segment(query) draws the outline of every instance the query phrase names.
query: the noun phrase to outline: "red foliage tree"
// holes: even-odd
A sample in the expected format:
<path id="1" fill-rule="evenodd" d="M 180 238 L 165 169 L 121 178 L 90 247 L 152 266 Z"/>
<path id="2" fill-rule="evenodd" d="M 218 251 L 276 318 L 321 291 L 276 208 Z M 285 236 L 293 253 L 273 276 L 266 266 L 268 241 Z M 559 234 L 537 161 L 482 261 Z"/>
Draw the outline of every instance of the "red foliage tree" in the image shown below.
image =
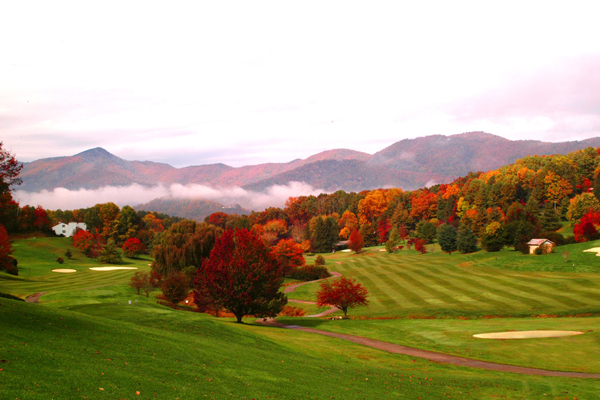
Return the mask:
<path id="1" fill-rule="evenodd" d="M 379 235 L 379 239 L 380 243 L 386 243 L 388 239 L 388 235 L 391 228 L 391 226 L 390 222 L 388 218 L 384 218 L 378 222 L 377 230 Z"/>
<path id="2" fill-rule="evenodd" d="M 11 255 L 13 250 L 6 230 L 3 225 L 0 224 L 0 269 L 14 275 L 18 275 L 18 270 L 15 264 L 14 259 Z"/>
<path id="3" fill-rule="evenodd" d="M 237 322 L 241 323 L 244 315 L 268 316 L 274 316 L 281 311 L 287 300 L 286 296 L 279 292 L 283 279 L 283 272 L 276 259 L 258 236 L 245 229 L 227 230 L 217 239 L 208 259 L 204 260 L 201 267 L 198 271 L 195 283 L 198 294 L 193 297 L 211 301 L 211 306 L 217 309 L 221 307 L 226 309 L 235 315 Z"/>
<path id="4" fill-rule="evenodd" d="M 133 258 L 145 252 L 145 247 L 138 238 L 130 238 L 123 244 L 122 249 L 125 255 L 130 258 Z"/>
<path id="5" fill-rule="evenodd" d="M 354 307 L 368 304 L 367 296 L 369 292 L 359 283 L 355 282 L 353 278 L 348 279 L 342 276 L 341 278 L 333 281 L 324 281 L 321 285 L 320 289 L 317 293 L 317 305 L 321 307 L 329 305 L 334 306 L 342 310 L 344 314 L 344 318 L 347 318 L 347 310 Z"/>
<path id="6" fill-rule="evenodd" d="M 357 253 L 357 254 L 360 253 L 364 245 L 364 240 L 362 236 L 359 231 L 355 229 L 350 235 L 349 242 L 349 248 Z"/>
<path id="7" fill-rule="evenodd" d="M 34 215 L 33 228 L 41 231 L 42 230 L 50 229 L 51 225 L 51 224 L 46 211 L 42 206 L 38 206 L 34 211 Z"/>
<path id="8" fill-rule="evenodd" d="M 83 230 L 78 230 L 73 237 L 73 242 L 74 246 L 81 250 L 85 255 L 91 258 L 97 258 L 102 250 L 103 244 L 104 242 L 102 238 L 97 232 L 93 234 L 87 231 Z"/>
<path id="9" fill-rule="evenodd" d="M 219 227 L 223 229 L 225 229 L 228 217 L 229 216 L 225 213 L 221 212 L 216 212 L 212 214 L 205 218 L 205 222 L 206 222 Z"/>
<path id="10" fill-rule="evenodd" d="M 303 251 L 299 244 L 292 239 L 282 239 L 272 248 L 272 252 L 276 259 L 282 269 L 284 275 L 287 276 L 291 275 L 296 269 L 305 265 L 305 260 L 303 256 Z"/>
<path id="11" fill-rule="evenodd" d="M 414 240 L 415 249 L 423 254 L 426 253 L 426 249 L 425 246 L 427 243 L 427 241 L 423 239 L 418 239 L 418 238 Z"/>
<path id="12" fill-rule="evenodd" d="M 580 220 L 574 227 L 574 234 L 576 242 L 585 242 L 595 240 L 600 238 L 600 234 L 597 227 L 600 227 L 600 212 L 591 212 L 584 215 Z"/>

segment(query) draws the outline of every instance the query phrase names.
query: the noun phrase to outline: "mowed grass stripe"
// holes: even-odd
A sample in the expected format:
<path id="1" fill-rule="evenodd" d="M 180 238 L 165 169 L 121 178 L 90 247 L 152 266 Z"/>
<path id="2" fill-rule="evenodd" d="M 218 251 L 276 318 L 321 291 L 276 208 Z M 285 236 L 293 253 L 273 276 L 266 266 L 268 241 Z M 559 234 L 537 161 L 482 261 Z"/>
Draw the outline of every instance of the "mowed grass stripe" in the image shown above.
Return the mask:
<path id="1" fill-rule="evenodd" d="M 460 278 L 465 284 L 477 289 L 481 290 L 483 295 L 490 295 L 498 297 L 508 301 L 509 304 L 518 304 L 520 308 L 525 308 L 530 309 L 531 307 L 540 308 L 548 304 L 528 295 L 528 293 L 520 293 L 514 290 L 510 287 L 500 285 L 496 282 L 492 282 L 484 276 L 473 275 L 469 275 L 453 266 L 448 265 L 444 267 L 444 273 Z"/>
<path id="2" fill-rule="evenodd" d="M 452 280 L 457 283 L 456 287 L 459 293 L 466 292 L 477 298 L 480 303 L 481 308 L 484 309 L 491 307 L 504 309 L 509 308 L 515 308 L 515 300 L 519 300 L 522 306 L 530 307 L 532 299 L 519 296 L 515 296 L 512 292 L 501 289 L 497 287 L 490 287 L 483 281 L 471 278 L 474 277 L 459 269 L 459 273 L 450 273 L 450 269 L 456 269 L 456 267 L 446 264 L 442 266 L 438 265 L 427 264 L 422 259 L 418 262 L 414 262 L 413 266 L 420 266 L 420 271 L 427 271 L 431 274 L 436 274 L 441 280 L 445 281 Z M 534 300 L 539 306 L 544 303 Z"/>
<path id="3" fill-rule="evenodd" d="M 534 308 L 547 308 L 554 304 L 554 306 L 564 310 L 564 304 L 550 296 L 542 292 L 538 291 L 534 295 L 532 290 L 517 283 L 518 277 L 514 277 L 514 280 L 507 282 L 497 279 L 486 271 L 477 271 L 477 267 L 471 269 L 473 273 L 466 279 L 466 274 L 456 267 L 450 266 L 447 269 L 447 273 L 456 276 L 461 276 L 465 281 L 468 279 L 476 286 L 478 285 L 499 294 L 508 299 L 513 299 L 518 301 L 524 305 Z"/>
<path id="4" fill-rule="evenodd" d="M 580 308 L 589 306 L 589 302 L 582 302 L 571 296 L 558 293 L 549 293 L 540 286 L 544 279 L 550 279 L 548 278 L 539 279 L 523 276 L 523 273 L 508 273 L 504 271 L 498 274 L 496 269 L 491 270 L 480 267 L 475 267 L 473 271 L 475 275 L 509 288 L 519 290 L 524 293 L 528 293 L 541 299 L 545 302 L 554 303 L 558 305 L 562 308 L 566 306 L 568 308 Z M 561 285 L 560 292 L 564 292 L 565 288 Z M 524 280 L 530 284 L 523 284 Z"/>
<path id="5" fill-rule="evenodd" d="M 578 301 L 576 298 L 587 300 L 583 304 L 589 304 L 590 299 L 592 303 L 597 304 L 600 302 L 600 288 L 596 285 L 594 289 L 589 289 L 589 285 L 584 289 L 575 287 L 579 284 L 578 279 L 546 277 L 540 278 L 524 276 L 520 272 L 518 277 L 519 281 L 538 286 L 543 286 L 553 291 L 552 296 L 558 297 L 562 297 L 566 304 L 569 304 L 573 301 Z M 512 274 L 509 272 L 500 270 L 498 274 L 510 279 L 515 279 L 514 273 Z M 560 278 L 560 282 L 556 280 Z M 575 307 L 582 307 L 579 305 Z"/>
<path id="6" fill-rule="evenodd" d="M 398 297 L 402 297 L 406 299 L 405 301 L 416 307 L 420 307 L 427 304 L 421 297 L 412 294 L 408 291 L 404 292 L 396 290 L 386 285 L 389 279 L 383 280 L 372 273 L 366 271 L 374 268 L 370 266 L 366 266 L 361 263 L 355 263 L 354 268 L 347 270 L 345 275 L 355 277 L 366 287 L 369 289 L 369 298 L 371 305 L 384 310 L 389 310 L 393 306 L 401 309 L 406 308 L 406 303 L 403 304 Z M 382 290 L 381 286 L 387 286 L 387 290 Z"/>
<path id="7" fill-rule="evenodd" d="M 403 272 L 395 268 L 381 265 L 381 268 L 400 278 L 414 287 L 418 288 L 429 295 L 434 297 L 444 303 L 455 306 L 466 306 L 466 304 L 454 297 L 448 294 L 434 288 L 433 286 L 439 286 L 435 282 L 424 275 L 419 274 L 418 278 L 407 272 Z"/>
<path id="8" fill-rule="evenodd" d="M 402 295 L 405 291 L 407 297 L 411 299 L 414 305 L 420 307 L 435 306 L 441 303 L 452 304 L 458 304 L 449 296 L 442 294 L 439 296 L 432 296 L 432 288 L 426 285 L 421 285 L 411 282 L 411 278 L 405 279 L 402 275 L 401 269 L 406 267 L 402 264 L 398 263 L 388 258 L 380 257 L 367 259 L 364 264 L 365 268 L 377 268 L 383 270 L 388 277 L 388 281 L 384 283 L 393 288 L 395 295 Z M 445 296 L 445 300 L 441 299 Z"/>
<path id="9" fill-rule="evenodd" d="M 483 296 L 480 291 L 471 289 L 468 285 L 464 285 L 464 281 L 461 279 L 448 279 L 450 276 L 436 273 L 430 270 L 421 270 L 421 274 L 436 282 L 440 285 L 443 285 L 454 292 L 472 299 L 473 303 L 466 302 L 478 309 L 490 308 L 489 307 L 488 303 L 492 303 L 495 308 L 506 308 L 510 307 L 509 304 L 493 298 Z"/>
<path id="10" fill-rule="evenodd" d="M 554 289 L 552 289 L 552 294 L 542 289 L 542 287 L 549 288 L 545 285 L 541 285 L 541 281 L 533 279 L 529 280 L 527 285 L 520 283 L 527 280 L 523 279 L 494 276 L 492 280 L 522 291 L 527 292 L 546 299 L 550 302 L 551 301 L 559 303 L 569 308 L 573 307 L 578 308 L 589 306 L 589 302 L 582 302 L 571 296 L 561 294 Z M 565 293 L 564 287 L 560 292 Z M 508 278 L 511 282 L 506 282 Z"/>

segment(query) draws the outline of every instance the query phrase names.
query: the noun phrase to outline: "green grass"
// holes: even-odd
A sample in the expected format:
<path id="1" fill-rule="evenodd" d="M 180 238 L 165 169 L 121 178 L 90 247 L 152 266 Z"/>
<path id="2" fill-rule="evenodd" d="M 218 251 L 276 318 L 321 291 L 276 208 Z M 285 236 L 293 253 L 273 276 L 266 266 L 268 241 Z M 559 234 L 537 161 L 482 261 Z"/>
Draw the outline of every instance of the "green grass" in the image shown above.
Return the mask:
<path id="1" fill-rule="evenodd" d="M 565 262 L 560 253 L 563 249 L 559 247 L 557 253 L 542 256 L 524 255 L 518 252 L 507 250 L 497 253 L 480 252 L 472 255 L 446 254 L 438 251 L 421 255 L 414 251 L 402 251 L 397 254 L 372 251 L 363 254 L 337 253 L 327 256 L 327 267 L 355 279 L 369 290 L 369 306 L 352 310 L 351 315 L 373 317 L 460 317 L 479 318 L 489 316 L 531 316 L 543 314 L 565 314 L 600 313 L 600 259 L 592 253 L 583 253 L 584 249 L 597 246 L 598 242 L 566 246 L 570 254 L 569 262 Z M 299 287 L 291 297 L 314 302 L 319 284 Z"/>
<path id="2" fill-rule="evenodd" d="M 39 302 L 48 303 L 57 306 L 63 306 L 88 302 L 113 301 L 125 301 L 129 299 L 131 290 L 127 285 L 135 270 L 106 271 L 93 271 L 88 268 L 102 266 L 94 260 L 87 257 L 71 245 L 71 238 L 57 238 L 45 237 L 17 240 L 13 244 L 15 250 L 13 254 L 19 262 L 19 276 L 15 277 L 5 274 L 0 274 L 0 292 L 5 292 L 24 298 L 37 292 L 46 292 Z M 140 270 L 149 270 L 152 259 L 146 255 L 136 259 L 123 258 L 123 262 L 118 266 L 136 267 Z M 53 269 L 74 269 L 78 272 L 65 274 L 52 272 Z M 71 250 L 74 259 L 69 260 L 64 255 L 67 249 Z M 66 261 L 60 265 L 55 261 L 60 256 Z"/>
<path id="3" fill-rule="evenodd" d="M 0 298 L 0 361 L 0 397 L 25 399 L 140 398 L 192 399 L 203 398 L 356 398 L 526 398 L 596 398 L 600 385 L 596 380 L 536 377 L 451 366 L 387 353 L 340 340 L 297 331 L 263 327 L 246 318 L 247 324 L 237 325 L 229 319 L 173 310 L 157 305 L 153 297 L 136 296 L 127 283 L 133 271 L 94 272 L 87 269 L 98 264 L 73 251 L 75 259 L 61 266 L 79 270 L 74 274 L 53 274 L 57 255 L 63 255 L 70 242 L 59 238 L 16 240 L 16 255 L 25 273 L 16 278 L 0 272 L 0 292 L 24 295 L 45 291 L 38 305 Z M 572 251 L 574 267 L 562 268 L 560 254 L 528 258 L 513 252 L 483 253 L 466 256 L 436 252 L 420 255 L 411 250 L 391 255 L 374 248 L 361 255 L 340 252 L 326 256 L 328 268 L 356 278 L 369 288 L 371 301 L 369 308 L 352 309 L 350 316 L 403 318 L 414 314 L 441 317 L 464 316 L 475 318 L 500 312 L 528 315 L 552 311 L 570 313 L 584 309 L 598 310 L 599 275 L 595 270 L 596 255 Z M 530 318 L 456 320 L 452 319 L 405 319 L 334 321 L 287 317 L 281 321 L 377 338 L 391 342 L 494 361 L 551 369 L 600 372 L 597 358 L 599 318 L 534 319 Z M 475 333 L 513 329 L 554 329 L 566 321 L 575 329 L 591 331 L 582 336 L 536 341 L 484 341 L 470 337 Z M 313 300 L 318 284 L 300 287 L 289 297 Z M 133 260 L 131 265 L 146 269 L 151 259 Z M 550 360 L 543 357 L 551 348 L 555 356 Z M 518 263 L 521 256 L 522 269 L 506 266 Z"/>

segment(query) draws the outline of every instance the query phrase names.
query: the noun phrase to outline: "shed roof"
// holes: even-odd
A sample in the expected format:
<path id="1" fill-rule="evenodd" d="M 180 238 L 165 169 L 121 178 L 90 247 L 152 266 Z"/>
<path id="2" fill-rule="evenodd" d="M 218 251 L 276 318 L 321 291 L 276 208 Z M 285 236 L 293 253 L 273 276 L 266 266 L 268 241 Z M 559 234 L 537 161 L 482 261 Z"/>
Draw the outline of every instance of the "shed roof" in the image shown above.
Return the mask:
<path id="1" fill-rule="evenodd" d="M 548 243 L 553 245 L 555 244 L 551 241 L 547 239 L 532 239 L 526 244 L 529 245 L 539 246 L 547 242 Z"/>

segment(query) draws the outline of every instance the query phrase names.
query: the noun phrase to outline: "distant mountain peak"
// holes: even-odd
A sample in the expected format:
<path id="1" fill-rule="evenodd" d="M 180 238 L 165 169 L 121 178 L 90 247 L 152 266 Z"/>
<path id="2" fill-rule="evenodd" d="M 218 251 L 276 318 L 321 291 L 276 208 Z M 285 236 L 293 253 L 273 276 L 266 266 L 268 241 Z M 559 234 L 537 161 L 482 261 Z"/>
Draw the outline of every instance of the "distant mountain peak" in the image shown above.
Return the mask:
<path id="1" fill-rule="evenodd" d="M 97 148 L 90 149 L 77 154 L 73 157 L 81 157 L 88 160 L 107 159 L 118 159 L 118 157 L 112 154 L 103 148 L 101 147 L 95 147 Z"/>

